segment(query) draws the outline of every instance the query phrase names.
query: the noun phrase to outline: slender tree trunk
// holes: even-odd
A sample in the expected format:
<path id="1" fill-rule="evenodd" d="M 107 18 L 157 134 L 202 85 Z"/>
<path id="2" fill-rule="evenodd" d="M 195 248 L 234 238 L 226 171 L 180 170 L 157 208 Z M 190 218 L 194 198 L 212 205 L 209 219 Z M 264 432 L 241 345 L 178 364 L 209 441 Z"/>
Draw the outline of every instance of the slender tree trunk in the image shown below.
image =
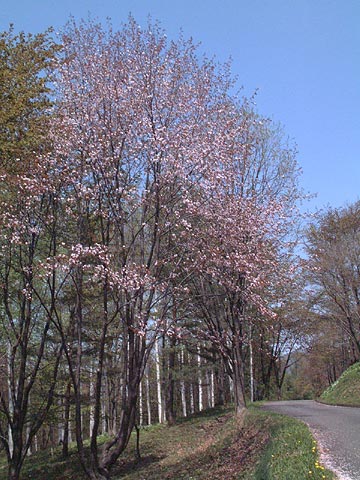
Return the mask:
<path id="1" fill-rule="evenodd" d="M 191 414 L 194 414 L 195 412 L 195 407 L 194 390 L 194 385 L 192 382 L 190 385 L 190 410 Z"/>
<path id="2" fill-rule="evenodd" d="M 149 378 L 150 370 L 149 365 L 147 369 L 147 374 L 145 378 L 146 380 L 146 394 L 147 414 L 147 424 L 150 425 L 152 424 L 151 405 L 150 396 L 150 383 Z"/>
<path id="3" fill-rule="evenodd" d="M 235 339 L 235 345 L 233 353 L 233 385 L 234 393 L 235 411 L 237 415 L 240 415 L 246 407 L 245 395 L 244 390 L 244 375 L 242 353 L 240 340 L 237 336 Z"/>
<path id="4" fill-rule="evenodd" d="M 101 335 L 99 345 L 96 376 L 94 392 L 94 404 L 93 427 L 90 433 L 90 447 L 91 469 L 91 474 L 96 475 L 101 474 L 99 467 L 98 448 L 97 439 L 99 432 L 101 421 L 102 404 L 106 407 L 107 395 L 103 395 L 105 397 L 102 402 L 103 383 L 103 375 L 106 375 L 105 358 L 105 348 L 107 336 L 108 324 L 107 311 L 108 313 L 108 301 L 107 280 L 105 280 L 103 288 L 103 318 Z"/>
<path id="5" fill-rule="evenodd" d="M 215 406 L 215 389 L 214 372 L 214 368 L 212 367 L 210 371 L 210 383 L 209 381 L 210 389 L 210 404 L 211 408 L 214 408 Z"/>
<path id="6" fill-rule="evenodd" d="M 158 340 L 156 340 L 155 343 L 155 353 L 156 375 L 157 392 L 158 408 L 158 417 L 159 423 L 163 423 L 164 419 L 163 408 L 162 396 L 161 379 L 160 364 L 160 360 L 159 349 Z"/>
<path id="7" fill-rule="evenodd" d="M 163 418 L 163 423 L 167 422 L 167 394 L 168 396 L 167 387 L 167 376 L 168 370 L 167 366 L 168 354 L 166 348 L 166 337 L 164 332 L 162 338 L 162 355 L 160 356 L 161 364 L 160 372 L 161 374 L 161 384 L 162 402 L 163 410 L 162 408 Z"/>
<path id="8" fill-rule="evenodd" d="M 64 424 L 63 407 L 64 407 L 63 403 L 64 403 L 62 398 L 59 398 L 58 403 L 59 410 L 60 414 L 58 421 L 58 428 L 57 443 L 58 445 L 62 445 L 64 436 Z"/>
<path id="9" fill-rule="evenodd" d="M 70 429 L 70 404 L 71 386 L 71 382 L 68 382 L 66 389 L 65 395 L 64 410 L 64 420 L 63 418 L 64 424 L 63 432 L 62 447 L 62 454 L 65 459 L 69 456 L 69 446 L 71 430 Z"/>
<path id="10" fill-rule="evenodd" d="M 146 340 L 137 336 L 129 329 L 126 356 L 125 369 L 128 381 L 124 388 L 123 392 L 122 407 L 120 415 L 119 429 L 115 438 L 105 444 L 99 463 L 99 467 L 96 473 L 100 475 L 93 479 L 101 480 L 110 478 L 110 470 L 127 446 L 132 432 L 136 423 L 136 418 L 139 387 L 143 368 L 144 354 L 146 346 Z"/>
<path id="11" fill-rule="evenodd" d="M 14 406 L 12 394 L 11 383 L 11 378 L 12 374 L 11 369 L 11 345 L 9 341 L 8 346 L 7 356 L 8 358 L 8 375 L 7 379 L 8 385 L 8 401 L 9 407 L 8 405 L 9 413 L 10 417 L 13 418 L 14 410 Z M 10 457 L 12 457 L 14 448 L 13 437 L 11 427 L 9 423 L 8 430 L 8 445 Z"/>
<path id="12" fill-rule="evenodd" d="M 140 382 L 139 387 L 139 423 L 141 427 L 143 424 L 143 397 L 142 386 L 142 382 Z"/>
<path id="13" fill-rule="evenodd" d="M 8 480 L 19 480 L 20 478 L 21 464 L 16 464 L 15 462 L 11 462 L 9 466 L 8 475 Z"/>
<path id="14" fill-rule="evenodd" d="M 89 405 L 90 403 L 89 412 L 89 427 L 90 435 L 93 430 L 94 426 L 94 393 L 95 389 L 94 384 L 94 378 L 93 365 L 91 360 L 90 359 L 89 384 Z"/>
<path id="15" fill-rule="evenodd" d="M 186 393 L 186 388 L 184 379 L 182 378 L 180 382 L 181 397 L 182 409 L 183 417 L 187 417 L 187 412 Z M 181 369 L 183 369 L 184 365 L 184 352 L 183 348 L 181 348 L 180 353 L 180 361 Z"/>
<path id="16" fill-rule="evenodd" d="M 250 366 L 249 364 L 250 376 L 250 402 L 253 403 L 254 401 L 254 375 L 253 356 L 253 352 L 252 331 L 252 324 L 250 320 L 249 331 L 249 360 Z"/>
<path id="17" fill-rule="evenodd" d="M 198 344 L 197 349 L 197 353 L 198 375 L 198 408 L 200 412 L 203 410 L 203 387 L 202 380 L 201 361 L 200 351 L 200 347 Z"/>
<path id="18" fill-rule="evenodd" d="M 175 357 L 175 351 L 176 339 L 172 336 L 169 343 L 168 362 L 168 373 L 166 395 L 166 415 L 167 421 L 169 425 L 174 425 L 176 421 L 176 417 L 174 407 L 174 389 L 175 383 L 174 379 Z"/>
<path id="19" fill-rule="evenodd" d="M 219 363 L 217 378 L 217 405 L 222 406 L 224 405 L 225 401 L 225 380 L 224 361 L 222 357 L 221 356 Z"/>

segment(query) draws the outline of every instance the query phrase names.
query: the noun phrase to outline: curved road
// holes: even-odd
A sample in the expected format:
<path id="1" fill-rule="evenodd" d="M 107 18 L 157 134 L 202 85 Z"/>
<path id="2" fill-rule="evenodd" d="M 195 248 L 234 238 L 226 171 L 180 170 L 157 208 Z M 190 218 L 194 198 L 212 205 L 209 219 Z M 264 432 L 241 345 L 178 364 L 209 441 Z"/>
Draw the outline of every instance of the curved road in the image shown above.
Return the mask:
<path id="1" fill-rule="evenodd" d="M 321 459 L 324 465 L 336 472 L 340 480 L 360 480 L 360 408 L 343 407 L 323 405 L 310 400 L 289 401 L 268 402 L 262 407 L 274 412 L 288 415 L 299 419 L 306 423 L 310 428 L 319 445 L 321 454 Z"/>

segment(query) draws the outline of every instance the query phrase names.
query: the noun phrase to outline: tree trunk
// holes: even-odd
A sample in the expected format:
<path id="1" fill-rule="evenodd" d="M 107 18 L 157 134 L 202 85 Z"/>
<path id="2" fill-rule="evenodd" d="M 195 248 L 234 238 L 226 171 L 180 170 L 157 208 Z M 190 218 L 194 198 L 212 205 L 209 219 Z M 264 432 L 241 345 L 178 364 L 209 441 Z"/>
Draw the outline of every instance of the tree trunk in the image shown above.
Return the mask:
<path id="1" fill-rule="evenodd" d="M 223 358 L 220 358 L 218 373 L 216 377 L 217 379 L 217 399 L 216 404 L 220 406 L 223 406 L 225 402 L 225 379 L 224 362 Z"/>
<path id="2" fill-rule="evenodd" d="M 249 330 L 249 363 L 250 363 L 249 367 L 250 373 L 250 402 L 253 403 L 254 401 L 254 373 L 253 358 L 253 354 L 252 333 L 252 325 L 250 321 Z"/>
<path id="3" fill-rule="evenodd" d="M 95 477 L 91 480 L 104 480 L 110 478 L 110 469 L 127 446 L 130 438 L 131 433 L 135 425 L 136 421 L 137 394 L 138 386 L 136 379 L 135 378 L 132 383 L 128 388 L 129 392 L 128 396 L 123 405 L 123 408 L 120 415 L 120 424 L 117 437 L 113 440 L 111 440 L 104 446 L 103 451 L 96 474 L 103 475 L 103 476 Z"/>
<path id="4" fill-rule="evenodd" d="M 176 339 L 173 337 L 170 338 L 170 343 L 168 355 L 168 373 L 166 395 L 166 415 L 167 421 L 169 425 L 174 425 L 176 421 L 176 417 L 174 407 L 174 389 L 175 383 L 174 379 L 175 357 L 175 351 Z"/>
<path id="5" fill-rule="evenodd" d="M 160 362 L 159 347 L 157 339 L 155 342 L 155 352 L 156 374 L 157 391 L 158 409 L 158 417 L 159 423 L 163 423 L 164 418 L 163 409 L 162 396 L 161 381 Z"/>
<path id="6" fill-rule="evenodd" d="M 95 391 L 94 378 L 94 369 L 92 361 L 90 361 L 89 382 L 89 405 L 90 403 L 89 412 L 89 427 L 90 435 L 93 430 L 94 426 L 94 395 Z"/>
<path id="7" fill-rule="evenodd" d="M 233 381 L 234 397 L 235 409 L 236 415 L 240 415 L 246 407 L 245 395 L 244 388 L 244 368 L 242 356 L 242 351 L 240 339 L 237 335 L 235 339 L 235 344 L 233 354 Z"/>
<path id="8" fill-rule="evenodd" d="M 70 430 L 69 426 L 70 422 L 70 402 L 71 388 L 71 384 L 69 381 L 66 388 L 65 398 L 64 413 L 64 423 L 62 443 L 62 456 L 66 459 L 69 455 L 69 448 L 68 450 L 70 438 L 69 437 Z"/>
<path id="9" fill-rule="evenodd" d="M 198 370 L 198 407 L 200 413 L 203 409 L 203 391 L 201 366 L 200 346 L 198 344 L 197 348 L 197 352 L 198 352 L 197 356 Z"/>
<path id="10" fill-rule="evenodd" d="M 7 379 L 8 385 L 8 408 L 10 417 L 13 418 L 14 409 L 14 405 L 13 401 L 11 383 L 11 374 L 12 376 L 11 367 L 11 345 L 9 341 L 8 345 L 7 354 L 8 375 Z M 9 453 L 10 457 L 12 457 L 14 448 L 13 437 L 11 427 L 9 423 L 8 430 L 8 445 Z"/>
<path id="11" fill-rule="evenodd" d="M 128 328 L 127 335 L 127 340 L 124 341 L 124 363 L 123 368 L 124 376 L 127 380 L 123 385 L 121 409 L 119 419 L 119 426 L 116 436 L 110 440 L 104 445 L 100 459 L 94 457 L 95 451 L 91 451 L 92 459 L 90 480 L 102 480 L 110 478 L 110 470 L 116 462 L 127 446 L 136 422 L 139 387 L 144 365 L 144 354 L 146 347 L 146 339 L 134 334 L 132 330 Z"/>
<path id="12" fill-rule="evenodd" d="M 209 374 L 210 377 L 209 382 L 209 406 L 212 408 L 216 407 L 215 406 L 215 389 L 214 372 L 214 368 L 212 367 Z"/>
<path id="13" fill-rule="evenodd" d="M 20 476 L 21 468 L 23 463 L 22 452 L 22 442 L 20 438 L 18 438 L 17 432 L 13 431 L 14 443 L 13 452 L 9 462 L 8 480 L 19 480 Z"/>
<path id="14" fill-rule="evenodd" d="M 139 387 L 139 425 L 142 426 L 143 424 L 143 395 L 142 382 L 140 382 Z"/>
<path id="15" fill-rule="evenodd" d="M 194 386 L 192 382 L 190 385 L 190 410 L 191 414 L 194 414 L 195 410 L 194 392 Z"/>
<path id="16" fill-rule="evenodd" d="M 20 478 L 21 465 L 16 465 L 16 464 L 11 462 L 9 466 L 8 475 L 8 480 L 19 480 Z"/>
<path id="17" fill-rule="evenodd" d="M 147 415 L 147 424 L 150 425 L 152 424 L 151 408 L 150 393 L 150 385 L 149 376 L 150 372 L 149 371 L 149 366 L 147 370 L 146 381 L 146 395 Z"/>
<path id="18" fill-rule="evenodd" d="M 183 417 L 185 417 L 187 416 L 187 412 L 186 393 L 185 382 L 183 378 L 180 383 L 181 397 L 182 409 Z M 184 353 L 183 348 L 181 348 L 180 355 L 180 361 L 181 369 L 183 369 L 184 363 Z"/>

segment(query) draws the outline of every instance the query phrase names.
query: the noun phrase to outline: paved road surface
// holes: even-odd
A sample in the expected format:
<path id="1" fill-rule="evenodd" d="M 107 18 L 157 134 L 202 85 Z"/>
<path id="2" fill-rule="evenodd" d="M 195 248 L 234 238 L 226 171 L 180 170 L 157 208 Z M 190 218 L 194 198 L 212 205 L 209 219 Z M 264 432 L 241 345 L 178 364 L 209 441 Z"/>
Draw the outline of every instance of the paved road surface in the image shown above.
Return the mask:
<path id="1" fill-rule="evenodd" d="M 279 413 L 289 415 L 297 418 L 308 424 L 319 444 L 322 455 L 322 462 L 329 468 L 336 472 L 341 480 L 360 480 L 360 408 L 329 406 L 317 403 L 311 400 L 303 401 L 295 401 L 267 402 L 263 408 Z"/>

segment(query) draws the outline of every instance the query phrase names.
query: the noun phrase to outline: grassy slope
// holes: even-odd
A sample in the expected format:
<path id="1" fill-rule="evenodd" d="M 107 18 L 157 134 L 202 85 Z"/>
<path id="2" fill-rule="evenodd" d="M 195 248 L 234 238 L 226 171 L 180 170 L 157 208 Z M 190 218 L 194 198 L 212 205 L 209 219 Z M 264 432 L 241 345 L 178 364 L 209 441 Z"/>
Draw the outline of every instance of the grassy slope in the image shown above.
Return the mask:
<path id="1" fill-rule="evenodd" d="M 360 406 L 360 363 L 356 363 L 350 367 L 341 375 L 339 379 L 324 391 L 319 400 L 328 404 L 340 405 Z"/>
<path id="2" fill-rule="evenodd" d="M 290 417 L 261 411 L 256 411 L 251 414 L 252 421 L 261 422 L 265 423 L 267 429 L 270 433 L 270 439 L 266 447 L 252 471 L 246 477 L 239 477 L 239 479 L 250 480 L 301 480 L 305 479 L 326 480 L 336 479 L 335 475 L 320 464 L 317 445 L 308 428 L 304 423 Z"/>
<path id="3" fill-rule="evenodd" d="M 304 424 L 289 418 L 252 408 L 241 422 L 236 422 L 231 409 L 215 409 L 182 421 L 174 427 L 169 427 L 157 425 L 141 430 L 141 460 L 136 460 L 134 437 L 113 474 L 113 480 L 163 480 L 167 479 L 182 480 L 296 480 L 311 479 L 320 480 L 333 478 L 332 474 L 324 470 L 317 462 L 318 457 L 316 445 Z M 61 458 L 59 451 L 48 451 L 29 457 L 24 467 L 22 479 L 41 480 L 84 480 L 74 449 L 70 458 L 66 461 Z M 0 478 L 6 478 L 5 465 L 0 463 Z"/>

